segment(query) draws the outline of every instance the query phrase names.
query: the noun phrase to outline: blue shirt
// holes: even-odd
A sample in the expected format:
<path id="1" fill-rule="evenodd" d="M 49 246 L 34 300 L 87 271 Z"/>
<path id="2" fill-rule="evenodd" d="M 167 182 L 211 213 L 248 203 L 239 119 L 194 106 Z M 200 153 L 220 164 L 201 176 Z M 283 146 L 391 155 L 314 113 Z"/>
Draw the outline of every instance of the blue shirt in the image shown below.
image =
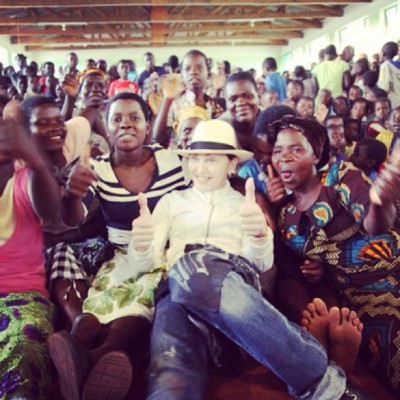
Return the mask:
<path id="1" fill-rule="evenodd" d="M 253 177 L 256 189 L 265 194 L 267 193 L 266 184 L 268 177 L 259 165 L 253 158 L 243 164 L 238 171 L 238 175 L 244 179 Z"/>
<path id="2" fill-rule="evenodd" d="M 284 79 L 280 74 L 279 72 L 273 72 L 272 74 L 268 75 L 267 76 L 265 80 L 266 88 L 274 91 L 278 94 L 278 98 L 280 102 L 287 98 L 286 93 L 286 84 Z"/>

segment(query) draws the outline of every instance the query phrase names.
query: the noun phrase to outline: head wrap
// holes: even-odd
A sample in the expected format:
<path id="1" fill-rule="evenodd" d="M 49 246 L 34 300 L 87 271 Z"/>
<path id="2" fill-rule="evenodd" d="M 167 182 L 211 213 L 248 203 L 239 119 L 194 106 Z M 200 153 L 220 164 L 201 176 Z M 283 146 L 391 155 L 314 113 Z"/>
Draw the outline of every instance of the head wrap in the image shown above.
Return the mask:
<path id="1" fill-rule="evenodd" d="M 323 168 L 329 161 L 329 138 L 326 129 L 320 123 L 315 120 L 307 118 L 301 118 L 287 115 L 280 120 L 273 123 L 269 129 L 268 139 L 270 143 L 275 143 L 280 132 L 285 129 L 293 129 L 302 133 L 302 134 L 310 144 L 316 157 L 317 157 L 319 161 L 317 165 L 317 169 Z"/>
<path id="2" fill-rule="evenodd" d="M 97 74 L 102 76 L 105 81 L 107 81 L 107 75 L 101 70 L 97 68 L 89 68 L 91 69 L 87 69 L 81 72 L 79 76 L 79 83 L 81 86 L 83 82 L 89 75 L 93 74 Z"/>
<path id="3" fill-rule="evenodd" d="M 190 118 L 198 118 L 201 120 L 206 121 L 210 119 L 207 112 L 204 108 L 197 106 L 186 106 L 188 107 L 181 108 L 176 115 L 175 121 L 173 125 L 173 129 L 178 136 L 180 129 L 183 122 L 184 121 Z"/>

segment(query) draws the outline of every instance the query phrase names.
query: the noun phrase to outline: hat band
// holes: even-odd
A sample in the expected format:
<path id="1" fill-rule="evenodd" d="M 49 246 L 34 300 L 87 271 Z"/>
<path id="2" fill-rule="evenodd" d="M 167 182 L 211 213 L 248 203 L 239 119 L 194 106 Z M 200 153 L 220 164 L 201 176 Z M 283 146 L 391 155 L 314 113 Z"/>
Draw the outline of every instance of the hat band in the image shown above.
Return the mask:
<path id="1" fill-rule="evenodd" d="M 231 145 L 216 142 L 200 141 L 195 141 L 197 142 L 193 142 L 189 145 L 190 150 L 237 150 L 237 148 Z"/>

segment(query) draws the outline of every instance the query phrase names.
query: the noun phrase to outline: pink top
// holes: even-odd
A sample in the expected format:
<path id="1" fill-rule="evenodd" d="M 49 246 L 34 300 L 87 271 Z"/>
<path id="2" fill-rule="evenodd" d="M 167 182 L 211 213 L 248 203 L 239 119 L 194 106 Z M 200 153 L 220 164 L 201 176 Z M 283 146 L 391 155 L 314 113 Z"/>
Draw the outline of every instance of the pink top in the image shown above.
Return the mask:
<path id="1" fill-rule="evenodd" d="M 10 238 L 2 245 L 0 245 L 0 293 L 6 293 L 34 291 L 39 291 L 42 295 L 49 296 L 45 287 L 45 271 L 43 249 L 43 241 L 42 226 L 41 222 L 34 211 L 28 195 L 28 171 L 26 168 L 16 169 L 16 175 L 13 194 L 15 226 L 14 231 Z"/>

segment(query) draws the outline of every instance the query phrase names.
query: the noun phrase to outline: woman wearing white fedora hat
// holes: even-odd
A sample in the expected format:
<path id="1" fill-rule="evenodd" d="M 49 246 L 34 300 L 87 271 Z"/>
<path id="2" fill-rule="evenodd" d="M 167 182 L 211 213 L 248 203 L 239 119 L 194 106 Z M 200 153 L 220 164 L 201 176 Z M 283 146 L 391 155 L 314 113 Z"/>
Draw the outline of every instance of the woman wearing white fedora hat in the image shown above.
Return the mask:
<path id="1" fill-rule="evenodd" d="M 210 351 L 210 336 L 217 331 L 227 337 L 273 371 L 286 382 L 291 393 L 301 399 L 339 399 L 344 392 L 346 380 L 342 369 L 328 362 L 326 351 L 312 335 L 290 322 L 261 296 L 258 274 L 271 268 L 273 261 L 273 234 L 260 207 L 256 204 L 254 182 L 250 178 L 246 183 L 246 196 L 232 189 L 227 178 L 235 170 L 237 163 L 251 159 L 252 153 L 239 149 L 233 128 L 226 122 L 218 120 L 201 121 L 195 128 L 189 149 L 176 151 L 184 157 L 193 182 L 193 187 L 182 191 L 174 191 L 163 196 L 151 215 L 145 195 L 140 195 L 140 217 L 134 220 L 132 226 L 132 240 L 128 248 L 129 264 L 139 273 L 159 267 L 165 258 L 168 266 L 168 279 L 161 282 L 157 295 L 156 309 L 151 339 L 151 353 L 148 400 L 203 400 L 207 385 L 209 359 L 217 366 L 223 356 L 215 347 Z"/>

